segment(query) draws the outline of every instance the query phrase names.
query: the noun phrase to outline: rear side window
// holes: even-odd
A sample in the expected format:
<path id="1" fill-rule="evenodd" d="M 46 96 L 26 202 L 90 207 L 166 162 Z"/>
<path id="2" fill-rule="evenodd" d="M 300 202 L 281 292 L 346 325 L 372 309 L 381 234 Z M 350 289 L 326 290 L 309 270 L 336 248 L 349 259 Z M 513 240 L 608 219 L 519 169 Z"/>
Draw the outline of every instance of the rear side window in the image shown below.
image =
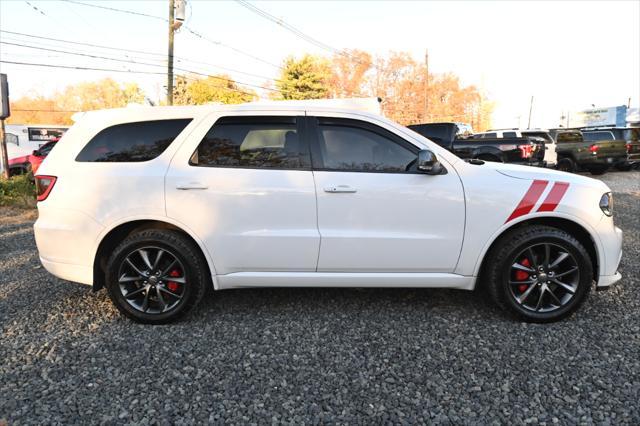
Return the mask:
<path id="1" fill-rule="evenodd" d="M 562 132 L 558 134 L 557 139 L 557 143 L 583 142 L 583 138 L 581 133 L 577 132 Z"/>
<path id="2" fill-rule="evenodd" d="M 513 138 L 517 137 L 516 132 L 510 131 L 508 132 L 503 132 L 503 137 L 506 138 Z"/>
<path id="3" fill-rule="evenodd" d="M 614 140 L 614 137 L 612 133 L 607 131 L 600 131 L 596 132 L 583 132 L 584 139 L 588 141 Z"/>
<path id="4" fill-rule="evenodd" d="M 165 150 L 192 120 L 188 119 L 175 119 L 171 120 L 160 120 L 126 123 L 109 127 L 101 131 L 89 141 L 76 158 L 77 162 L 140 162 L 152 160 L 162 154 Z"/>
<path id="5" fill-rule="evenodd" d="M 224 117 L 217 121 L 205 136 L 190 159 L 190 164 L 194 166 L 249 168 L 282 169 L 310 169 L 310 157 L 308 147 L 298 129 L 296 117 L 286 117 L 252 116 L 250 117 Z"/>

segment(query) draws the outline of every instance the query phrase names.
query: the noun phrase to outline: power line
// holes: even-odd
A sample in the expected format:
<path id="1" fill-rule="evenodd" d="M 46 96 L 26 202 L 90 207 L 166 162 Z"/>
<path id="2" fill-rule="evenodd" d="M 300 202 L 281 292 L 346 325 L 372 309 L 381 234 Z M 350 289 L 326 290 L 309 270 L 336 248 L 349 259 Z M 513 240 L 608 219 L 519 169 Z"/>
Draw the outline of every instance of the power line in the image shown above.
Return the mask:
<path id="1" fill-rule="evenodd" d="M 161 20 L 168 23 L 167 19 L 159 16 L 142 13 L 129 10 L 115 8 L 93 4 L 72 0 L 60 0 L 65 2 L 84 6 L 97 8 L 110 11 L 123 13 L 151 18 Z"/>
<path id="2" fill-rule="evenodd" d="M 11 108 L 11 111 L 22 112 L 45 112 L 66 113 L 72 113 L 81 112 L 83 111 L 73 110 L 55 110 L 35 109 L 21 109 Z"/>
<path id="3" fill-rule="evenodd" d="M 0 59 L 0 63 L 4 63 L 18 65 L 31 66 L 66 69 L 100 71 L 111 72 L 132 73 L 154 75 L 167 75 L 163 72 L 158 72 L 134 70 L 129 69 L 125 70 L 121 69 L 115 69 L 91 67 L 75 66 L 70 66 L 54 64 L 36 63 L 29 62 L 9 61 Z M 235 88 L 225 87 L 224 89 L 233 91 L 254 97 L 255 94 Z M 232 80 L 226 80 L 230 82 L 236 83 Z M 183 77 L 189 79 L 188 75 Z M 208 76 L 210 77 L 217 78 L 214 76 Z M 225 80 L 227 79 L 219 78 Z"/>
<path id="4" fill-rule="evenodd" d="M 217 46 L 221 46 L 253 59 L 277 68 L 282 69 L 280 66 L 239 49 L 221 42 L 210 39 L 198 32 L 183 24 L 183 29 L 196 36 Z M 168 19 L 153 15 L 122 9 L 80 2 L 75 0 L 61 0 L 70 3 L 90 7 L 98 8 L 115 12 L 123 13 L 147 17 L 164 21 L 168 23 Z"/>
<path id="5" fill-rule="evenodd" d="M 0 33 L 4 33 L 39 39 L 85 46 L 96 48 L 114 50 L 121 52 L 129 52 L 160 57 L 162 60 L 166 60 L 166 54 L 142 51 L 111 46 L 101 45 L 89 43 L 47 37 L 24 33 L 4 30 L 0 30 Z M 280 82 L 281 80 L 258 74 L 250 73 L 231 68 L 209 63 L 183 57 L 175 56 L 175 59 L 179 62 L 187 62 L 209 66 L 236 73 L 277 82 Z M 156 60 L 149 58 L 143 58 L 146 60 Z"/>
<path id="6" fill-rule="evenodd" d="M 4 44 L 33 49 L 73 55 L 113 61 L 149 66 L 160 67 L 164 67 L 164 65 L 145 62 L 140 62 L 131 60 L 116 58 L 112 58 L 104 56 L 60 50 L 14 43 L 1 41 L 0 44 Z M 267 87 L 244 82 L 233 80 L 188 69 L 175 67 L 176 70 L 216 79 L 224 81 L 228 83 L 235 83 L 271 91 L 278 91 L 280 90 Z"/>
<path id="7" fill-rule="evenodd" d="M 98 68 L 94 67 L 72 66 L 60 65 L 54 64 L 34 63 L 13 61 L 9 61 L 0 59 L 0 63 L 12 64 L 17 65 L 34 66 L 56 68 L 82 70 L 102 71 L 111 72 L 134 73 L 142 74 L 159 75 L 166 75 L 166 73 L 162 72 L 143 71 L 118 69 Z"/>

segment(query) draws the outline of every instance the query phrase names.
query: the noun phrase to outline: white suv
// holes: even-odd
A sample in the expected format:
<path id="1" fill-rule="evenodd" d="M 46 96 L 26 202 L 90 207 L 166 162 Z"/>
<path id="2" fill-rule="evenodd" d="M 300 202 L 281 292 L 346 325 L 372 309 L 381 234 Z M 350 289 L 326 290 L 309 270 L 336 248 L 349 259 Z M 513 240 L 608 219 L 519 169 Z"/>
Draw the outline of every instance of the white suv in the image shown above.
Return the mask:
<path id="1" fill-rule="evenodd" d="M 599 289 L 618 281 L 622 234 L 613 224 L 610 189 L 600 181 L 555 171 L 498 163 L 466 162 L 407 128 L 373 114 L 319 107 L 246 105 L 242 106 L 160 107 L 125 108 L 87 113 L 68 131 L 42 165 L 36 177 L 39 203 L 35 234 L 41 260 L 46 269 L 60 278 L 105 288 L 120 312 L 139 322 L 162 323 L 178 318 L 198 303 L 209 286 L 216 290 L 252 287 L 441 287 L 471 290 L 481 283 L 498 304 L 524 320 L 543 322 L 561 319 L 579 306 L 596 280 Z"/>

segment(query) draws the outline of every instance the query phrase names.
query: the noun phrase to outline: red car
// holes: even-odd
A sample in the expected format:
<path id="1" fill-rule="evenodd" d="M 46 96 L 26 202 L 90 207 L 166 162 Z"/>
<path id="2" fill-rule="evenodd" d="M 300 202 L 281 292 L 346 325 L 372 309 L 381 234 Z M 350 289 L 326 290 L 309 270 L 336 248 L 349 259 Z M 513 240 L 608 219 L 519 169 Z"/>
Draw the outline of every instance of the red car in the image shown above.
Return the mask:
<path id="1" fill-rule="evenodd" d="M 14 158 L 9 161 L 9 172 L 11 176 L 16 175 L 24 174 L 31 171 L 35 174 L 41 163 L 58 141 L 58 139 L 46 143 L 37 150 L 35 150 L 29 155 Z"/>

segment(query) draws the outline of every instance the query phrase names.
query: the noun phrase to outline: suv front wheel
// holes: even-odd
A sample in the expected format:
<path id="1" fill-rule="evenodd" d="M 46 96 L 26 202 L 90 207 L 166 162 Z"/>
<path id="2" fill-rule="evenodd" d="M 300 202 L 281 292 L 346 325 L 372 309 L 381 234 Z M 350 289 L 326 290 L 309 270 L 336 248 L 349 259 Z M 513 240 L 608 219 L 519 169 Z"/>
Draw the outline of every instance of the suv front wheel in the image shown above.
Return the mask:
<path id="1" fill-rule="evenodd" d="M 207 282 L 205 262 L 197 247 L 185 236 L 173 230 L 157 229 L 148 229 L 130 234 L 114 251 L 107 262 L 106 287 L 111 299 L 121 313 L 138 322 L 152 324 L 168 323 L 181 317 L 197 305 L 204 295 Z"/>
<path id="2" fill-rule="evenodd" d="M 593 269 L 590 257 L 583 245 L 568 232 L 548 226 L 534 225 L 513 230 L 498 241 L 496 245 L 487 256 L 488 262 L 485 266 L 484 277 L 486 279 L 490 296 L 499 306 L 525 321 L 542 323 L 557 321 L 571 314 L 584 302 L 590 290 L 593 279 Z"/>

